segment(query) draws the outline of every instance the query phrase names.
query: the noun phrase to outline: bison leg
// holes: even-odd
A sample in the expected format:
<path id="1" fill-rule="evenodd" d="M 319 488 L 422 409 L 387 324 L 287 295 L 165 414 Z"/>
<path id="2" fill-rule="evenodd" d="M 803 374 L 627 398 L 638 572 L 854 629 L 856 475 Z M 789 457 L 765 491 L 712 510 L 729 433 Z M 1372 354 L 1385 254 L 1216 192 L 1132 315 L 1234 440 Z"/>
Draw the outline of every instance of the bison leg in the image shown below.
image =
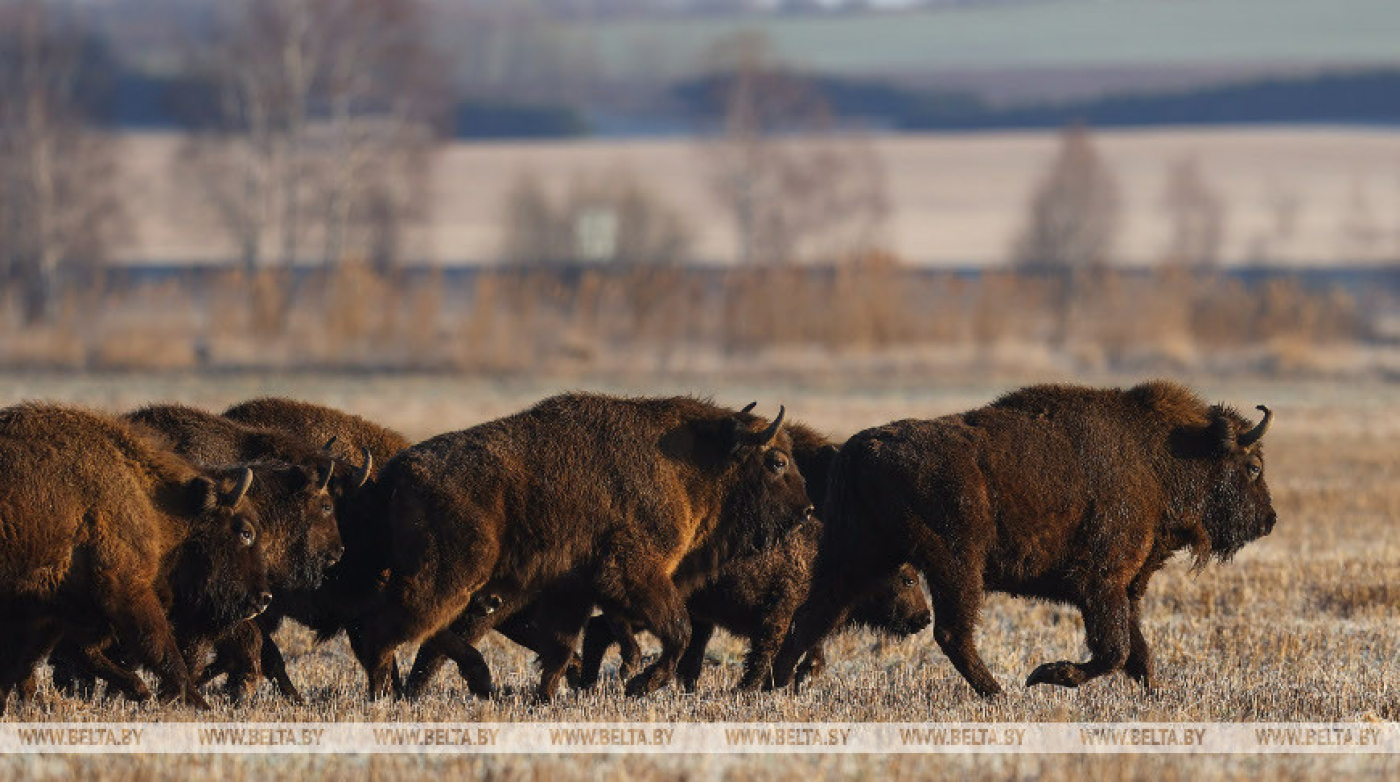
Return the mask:
<path id="1" fill-rule="evenodd" d="M 576 687 L 585 690 L 593 689 L 599 681 L 602 662 L 608 650 L 615 641 L 615 636 L 612 630 L 612 624 L 606 615 L 600 615 L 591 618 L 587 623 L 582 644 L 581 667 Z"/>
<path id="2" fill-rule="evenodd" d="M 538 653 L 541 676 L 535 695 L 537 702 L 546 702 L 552 698 L 572 661 L 577 657 L 574 652 L 594 604 L 592 594 L 586 590 L 574 590 L 571 594 L 559 593 L 550 595 L 545 602 L 549 607 L 542 617 L 536 646 L 532 647 Z"/>
<path id="3" fill-rule="evenodd" d="M 211 668 L 224 661 L 223 669 L 227 672 L 224 690 L 228 698 L 235 702 L 241 702 L 252 695 L 266 670 L 263 665 L 266 649 L 261 628 L 252 620 L 241 622 L 219 645 L 215 662 Z M 285 678 L 285 668 L 282 672 Z M 227 654 L 230 649 L 233 653 Z"/>
<path id="4" fill-rule="evenodd" d="M 196 689 L 156 594 L 147 587 L 130 591 L 111 586 L 101 591 L 105 598 L 103 607 L 116 632 L 116 636 L 134 660 L 140 660 L 157 674 L 162 701 L 180 700 L 198 709 L 210 708 Z"/>
<path id="5" fill-rule="evenodd" d="M 3 627 L 5 637 L 10 639 L 11 645 L 0 658 L 0 716 L 4 713 L 10 694 L 33 676 L 35 669 L 61 637 L 61 629 L 55 624 L 41 621 Z"/>
<path id="6" fill-rule="evenodd" d="M 1124 589 L 1108 587 L 1082 601 L 1081 612 L 1084 621 L 1087 645 L 1091 653 L 1091 659 L 1085 663 L 1062 661 L 1043 664 L 1035 669 L 1027 679 L 1026 686 L 1044 683 L 1068 687 L 1076 687 L 1090 680 L 1122 668 L 1128 657 L 1131 644 L 1130 615 L 1129 601 Z"/>
<path id="7" fill-rule="evenodd" d="M 715 625 L 709 621 L 692 619 L 692 632 L 691 639 L 678 666 L 678 679 L 684 691 L 695 692 L 703 670 L 706 649 L 715 629 Z"/>
<path id="8" fill-rule="evenodd" d="M 517 595 L 502 599 L 497 595 L 493 595 L 499 602 L 494 610 L 488 614 L 468 610 L 457 617 L 449 627 L 430 637 L 421 644 L 404 689 L 405 698 L 418 698 L 447 660 L 452 658 L 473 695 L 482 698 L 490 698 L 496 693 L 489 666 L 473 645 L 497 624 L 509 624 L 517 630 L 524 621 L 510 622 L 523 603 L 523 598 Z M 521 643 L 529 648 L 529 643 Z"/>
<path id="9" fill-rule="evenodd" d="M 791 616 L 768 616 L 761 626 L 757 635 L 751 639 L 750 649 L 746 658 L 744 675 L 736 688 L 741 691 L 755 691 L 762 687 L 771 687 L 774 660 L 791 626 Z"/>
<path id="10" fill-rule="evenodd" d="M 600 596 L 628 615 L 634 617 L 662 642 L 662 654 L 654 663 L 627 683 L 625 692 L 630 696 L 640 696 L 662 688 L 674 678 L 677 665 L 690 639 L 691 627 L 684 601 L 669 576 L 658 568 L 649 568 L 628 557 L 620 557 L 612 566 L 600 585 Z"/>
<path id="11" fill-rule="evenodd" d="M 97 677 L 85 663 L 85 658 L 89 656 L 83 646 L 66 637 L 55 648 L 50 654 L 49 659 L 52 680 L 56 689 L 65 696 L 86 699 L 90 699 L 94 696 L 97 682 Z"/>
<path id="12" fill-rule="evenodd" d="M 1130 598 L 1129 633 L 1129 653 L 1124 665 L 1124 671 L 1129 677 L 1138 682 L 1151 693 L 1155 686 L 1153 665 L 1150 652 L 1141 628 L 1140 603 L 1137 598 Z"/>
<path id="13" fill-rule="evenodd" d="M 83 659 L 87 668 L 82 672 L 86 676 L 95 676 L 107 683 L 109 692 L 115 691 L 128 700 L 136 702 L 143 702 L 151 699 L 152 695 L 148 687 L 135 672 L 112 661 L 105 653 L 103 646 L 99 644 L 83 650 Z"/>
<path id="14" fill-rule="evenodd" d="M 981 572 L 975 567 L 962 566 L 968 559 L 951 552 L 944 552 L 932 559 L 937 565 L 926 568 L 925 574 L 933 601 L 934 615 L 934 637 L 940 648 L 957 670 L 979 695 L 986 697 L 1001 695 L 1002 689 L 986 667 L 975 646 L 975 625 L 980 613 L 983 596 L 983 584 Z"/>
<path id="15" fill-rule="evenodd" d="M 261 644 L 260 656 L 263 675 L 272 680 L 282 696 L 297 705 L 304 705 L 306 701 L 290 678 L 282 652 L 270 633 L 266 628 L 258 626 Z M 393 671 L 394 677 L 397 680 L 397 671 Z"/>
<path id="16" fill-rule="evenodd" d="M 798 667 L 795 680 L 795 686 L 799 686 L 805 681 L 819 677 L 825 671 L 826 663 L 823 644 L 818 643 L 809 650 Z"/>

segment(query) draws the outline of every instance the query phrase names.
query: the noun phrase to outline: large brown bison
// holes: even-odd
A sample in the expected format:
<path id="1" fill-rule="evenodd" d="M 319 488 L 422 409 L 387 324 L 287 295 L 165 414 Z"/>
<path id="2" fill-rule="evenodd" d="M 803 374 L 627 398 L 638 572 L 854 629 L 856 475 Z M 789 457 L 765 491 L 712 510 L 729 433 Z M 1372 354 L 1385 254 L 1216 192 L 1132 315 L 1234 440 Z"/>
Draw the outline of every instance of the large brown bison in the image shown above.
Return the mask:
<path id="1" fill-rule="evenodd" d="M 336 504 L 344 557 L 328 574 L 328 583 L 317 588 L 280 590 L 271 608 L 256 619 L 256 628 L 241 628 L 238 634 L 219 644 L 214 662 L 206 669 L 205 679 L 228 673 L 227 688 L 232 692 L 245 692 L 265 674 L 286 698 L 300 702 L 301 696 L 286 671 L 285 659 L 271 635 L 287 617 L 311 627 L 322 640 L 335 635 L 364 599 L 365 585 L 378 584 L 382 570 L 387 566 L 387 526 L 381 514 L 359 512 L 362 490 L 339 493 Z M 329 407 L 297 400 L 267 397 L 240 403 L 223 412 L 223 417 L 247 427 L 276 432 L 310 450 L 332 441 L 339 454 L 364 454 L 364 474 L 356 473 L 356 480 L 374 480 L 380 467 L 410 444 L 401 434 L 361 417 Z"/>
<path id="2" fill-rule="evenodd" d="M 176 632 L 215 632 L 259 613 L 271 600 L 255 511 L 244 496 L 253 478 L 248 468 L 200 469 L 159 447 L 125 423 L 108 415 L 60 406 L 25 403 L 0 412 L 0 541 L 0 631 L 6 640 L 0 659 L 0 709 L 14 688 L 29 679 L 37 662 L 65 635 L 92 654 L 92 666 L 108 664 L 101 651 L 111 633 L 131 658 L 151 668 L 159 678 L 161 696 L 204 707 L 176 641 Z M 126 670 L 113 666 L 106 673 L 131 697 L 145 696 L 145 686 Z"/>
<path id="3" fill-rule="evenodd" d="M 349 627 L 352 648 L 368 673 L 370 697 L 386 694 L 396 647 L 428 636 L 475 683 L 473 691 L 489 690 L 489 671 L 473 644 L 508 613 L 491 609 L 502 604 L 523 605 L 552 586 L 561 599 L 551 602 L 553 626 L 572 628 L 571 652 L 595 602 L 641 624 L 663 641 L 662 658 L 628 684 L 629 694 L 647 693 L 668 683 L 692 633 L 684 603 L 672 579 L 686 577 L 686 563 L 730 556 L 768 545 L 812 512 L 802 477 L 791 461 L 789 436 L 781 428 L 782 413 L 772 422 L 691 398 L 632 399 L 570 393 L 548 399 L 525 411 L 462 431 L 438 436 L 405 450 L 387 464 L 376 486 L 391 525 L 391 573 L 382 604 Z M 551 696 L 571 655 L 543 657 L 539 697 Z M 446 628 L 464 612 L 475 619 L 460 637 Z"/>
<path id="4" fill-rule="evenodd" d="M 251 428 L 199 409 L 177 404 L 150 405 L 122 417 L 157 444 L 198 465 L 246 464 L 252 469 L 253 479 L 247 497 L 257 513 L 271 583 L 275 596 L 290 590 L 315 588 L 320 582 L 325 570 L 339 560 L 342 550 L 332 499 L 356 488 L 364 479 L 363 470 L 348 467 L 335 476 L 335 461 L 317 449 L 308 448 L 278 432 Z M 70 693 L 89 693 L 100 672 L 86 669 L 85 661 L 91 657 L 65 642 L 50 657 L 56 686 Z M 198 676 L 208 649 L 222 634 L 213 635 L 181 633 L 178 638 L 192 675 Z M 230 694 L 239 698 L 245 690 L 230 688 Z"/>
<path id="5" fill-rule="evenodd" d="M 335 500 L 358 490 L 366 482 L 373 463 L 367 455 L 358 467 L 341 461 L 342 468 L 337 474 L 337 462 L 319 446 L 313 446 L 280 431 L 249 426 L 213 413 L 180 404 L 149 405 L 122 416 L 126 420 L 149 431 L 163 446 L 198 465 L 255 464 L 255 480 L 249 496 L 260 516 L 275 592 L 317 587 L 327 569 L 338 562 L 344 551 L 337 522 Z"/>
<path id="6" fill-rule="evenodd" d="M 1208 405 L 1189 390 L 1167 382 L 1152 382 L 1125 390 L 1056 385 L 1034 386 L 1006 395 L 984 408 L 932 420 L 905 420 L 861 432 L 844 445 L 833 468 L 825 514 L 827 534 L 812 596 L 800 611 L 775 663 L 775 683 L 786 684 L 801 653 L 828 633 L 847 609 L 907 559 L 923 569 L 934 604 L 934 639 L 963 677 L 984 697 L 1002 692 L 974 646 L 974 629 L 986 589 L 1065 602 L 1081 609 L 1091 659 L 1083 664 L 1065 661 L 1043 664 L 1030 674 L 1026 686 L 1043 683 L 1072 687 L 1120 669 L 1150 688 L 1153 668 L 1140 625 L 1140 601 L 1151 576 L 1177 551 L 1190 550 L 1199 565 L 1209 558 L 1228 559 L 1246 543 L 1269 533 L 1277 520 L 1265 481 L 1261 441 L 1273 417 L 1267 409 L 1257 425 L 1224 405 Z"/>
<path id="7" fill-rule="evenodd" d="M 721 562 L 717 570 L 685 598 L 693 629 L 691 641 L 678 666 L 678 678 L 685 689 L 694 691 L 701 673 L 705 650 L 716 626 L 749 639 L 750 649 L 738 689 L 752 691 L 767 681 L 774 658 L 796 611 L 810 591 L 812 571 L 822 536 L 822 522 L 810 518 L 788 532 L 775 546 Z M 851 621 L 894 635 L 910 635 L 926 627 L 931 620 L 929 606 L 919 582 L 917 571 L 905 564 L 856 607 Z M 621 645 L 623 676 L 635 668 L 641 654 L 629 624 L 604 615 L 590 620 L 584 637 L 579 686 L 587 688 L 597 683 L 601 661 L 611 641 Z M 813 504 L 819 508 L 825 501 L 825 482 L 838 449 L 832 441 L 809 427 L 795 421 L 786 427 L 792 442 L 792 454 L 805 481 Z M 824 666 L 823 648 L 819 643 L 808 653 L 807 668 L 814 673 Z"/>

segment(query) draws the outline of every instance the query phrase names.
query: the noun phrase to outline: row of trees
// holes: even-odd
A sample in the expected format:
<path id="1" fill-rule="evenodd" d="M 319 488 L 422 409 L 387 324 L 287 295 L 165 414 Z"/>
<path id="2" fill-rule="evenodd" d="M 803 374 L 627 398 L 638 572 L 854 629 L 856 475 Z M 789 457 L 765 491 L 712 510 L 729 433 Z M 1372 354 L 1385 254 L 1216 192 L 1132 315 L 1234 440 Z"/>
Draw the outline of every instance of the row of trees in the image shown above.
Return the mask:
<path id="1" fill-rule="evenodd" d="M 190 55 L 185 65 L 214 87 L 212 119 L 189 133 L 175 162 L 175 175 L 192 208 L 234 249 L 245 277 L 302 263 L 332 267 L 350 260 L 384 277 L 412 250 L 413 229 L 431 209 L 431 162 L 438 145 L 456 63 L 432 46 L 425 0 L 247 0 L 225 8 L 212 45 Z M 817 89 L 781 61 L 763 35 L 741 32 L 710 53 L 707 105 L 714 107 L 699 146 L 711 191 L 732 222 L 739 264 L 784 266 L 878 258 L 890 206 L 879 159 L 866 138 L 839 125 Z M 41 0 L 26 0 L 0 7 L 0 277 L 19 296 L 28 322 L 52 319 L 63 288 L 90 290 L 135 205 L 118 191 L 116 148 L 81 107 L 90 106 L 92 38 Z M 624 171 L 601 182 L 579 181 L 560 201 L 527 177 L 507 196 L 501 258 L 519 264 L 607 261 L 629 264 L 668 264 L 686 260 L 691 234 L 685 218 Z M 1085 128 L 1067 129 L 1057 157 L 1031 196 L 1024 228 L 1012 248 L 1012 262 L 1020 268 L 1061 271 L 1108 265 L 1121 212 L 1118 186 Z M 1173 231 L 1166 259 L 1187 269 L 1214 266 L 1223 241 L 1224 206 L 1197 166 L 1188 161 L 1173 169 L 1162 204 Z M 292 298 L 266 284 L 252 287 L 259 311 L 275 313 Z"/>

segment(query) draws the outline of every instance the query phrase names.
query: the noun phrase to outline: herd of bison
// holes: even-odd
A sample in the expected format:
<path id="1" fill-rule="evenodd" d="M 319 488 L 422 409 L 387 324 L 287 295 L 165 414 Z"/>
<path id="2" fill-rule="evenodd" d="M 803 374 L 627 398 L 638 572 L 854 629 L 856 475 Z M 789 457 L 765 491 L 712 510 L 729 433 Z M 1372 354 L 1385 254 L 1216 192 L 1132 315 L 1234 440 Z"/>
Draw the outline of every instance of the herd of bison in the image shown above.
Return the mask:
<path id="1" fill-rule="evenodd" d="M 551 397 L 522 412 L 413 444 L 390 429 L 333 408 L 281 398 L 255 399 L 216 413 L 177 404 L 152 405 L 120 416 L 37 401 L 0 409 L 0 704 L 36 693 L 38 668 L 47 658 L 58 690 L 92 698 L 98 682 L 132 700 L 153 697 L 137 670 L 154 673 L 161 699 L 207 708 L 201 688 L 220 676 L 231 699 L 246 697 L 267 677 L 288 700 L 302 700 L 272 634 L 289 617 L 327 640 L 343 630 L 367 675 L 369 697 L 416 697 L 450 659 L 477 697 L 494 694 L 491 671 L 476 646 L 492 630 L 536 653 L 541 673 L 535 697 L 547 700 L 560 686 L 595 687 L 607 649 L 619 645 L 628 695 L 650 693 L 676 680 L 689 691 L 699 686 L 706 644 L 717 626 L 749 640 L 740 690 L 791 687 L 822 672 L 824 639 L 851 622 L 906 636 L 930 625 L 937 645 L 977 694 L 993 697 L 1002 690 L 979 656 L 973 633 L 988 589 L 1068 603 L 1082 613 L 1090 659 L 1040 664 L 1025 682 L 1072 687 L 1119 670 L 1151 689 L 1154 665 L 1141 628 L 1141 599 L 1153 574 L 1182 549 L 1199 564 L 1228 557 L 1275 526 L 1260 445 L 1273 417 L 1267 407 L 1257 422 L 1168 381 L 1124 389 L 1055 385 L 1030 386 L 963 414 L 879 425 L 838 444 L 778 411 L 771 419 L 694 398 L 628 398 L 576 393 Z M 660 639 L 661 655 L 640 671 L 639 631 Z M 396 668 L 395 650 L 416 641 L 420 649 L 406 678 Z"/>

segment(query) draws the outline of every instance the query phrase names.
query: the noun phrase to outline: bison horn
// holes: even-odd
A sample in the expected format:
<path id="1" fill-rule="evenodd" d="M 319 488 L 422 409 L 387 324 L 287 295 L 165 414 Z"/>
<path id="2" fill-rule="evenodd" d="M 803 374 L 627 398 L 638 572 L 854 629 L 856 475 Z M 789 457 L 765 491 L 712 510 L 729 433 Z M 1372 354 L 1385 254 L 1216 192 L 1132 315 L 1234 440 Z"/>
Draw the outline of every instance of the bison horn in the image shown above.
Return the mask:
<path id="1" fill-rule="evenodd" d="M 335 461 L 330 458 L 323 467 L 324 470 L 318 487 L 318 491 L 326 491 L 333 476 L 335 465 Z"/>
<path id="2" fill-rule="evenodd" d="M 785 407 L 780 406 L 780 410 L 777 416 L 765 430 L 757 433 L 751 433 L 745 437 L 746 444 L 760 446 L 764 445 L 771 441 L 778 431 L 782 424 L 783 419 L 785 415 Z"/>
<path id="3" fill-rule="evenodd" d="M 238 483 L 235 487 L 227 496 L 226 504 L 229 506 L 235 506 L 244 497 L 251 486 L 253 479 L 253 474 L 252 470 L 245 467 L 243 473 Z"/>
<path id="4" fill-rule="evenodd" d="M 1263 417 L 1260 422 L 1248 431 L 1237 437 L 1237 444 L 1241 447 L 1248 447 L 1256 443 L 1265 435 L 1271 424 L 1273 415 L 1270 409 L 1267 406 L 1259 405 L 1255 408 L 1263 412 Z"/>
<path id="5" fill-rule="evenodd" d="M 364 459 L 362 466 L 357 470 L 352 479 L 352 485 L 356 488 L 363 487 L 367 482 L 373 469 L 373 457 L 371 451 L 366 447 L 362 447 Z"/>
<path id="6" fill-rule="evenodd" d="M 755 409 L 757 405 L 757 401 L 754 401 L 742 408 L 741 412 L 746 414 L 751 412 Z"/>

